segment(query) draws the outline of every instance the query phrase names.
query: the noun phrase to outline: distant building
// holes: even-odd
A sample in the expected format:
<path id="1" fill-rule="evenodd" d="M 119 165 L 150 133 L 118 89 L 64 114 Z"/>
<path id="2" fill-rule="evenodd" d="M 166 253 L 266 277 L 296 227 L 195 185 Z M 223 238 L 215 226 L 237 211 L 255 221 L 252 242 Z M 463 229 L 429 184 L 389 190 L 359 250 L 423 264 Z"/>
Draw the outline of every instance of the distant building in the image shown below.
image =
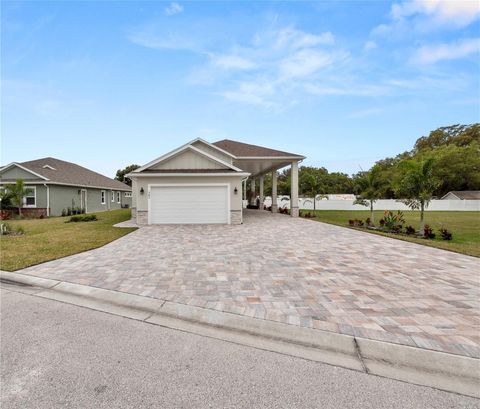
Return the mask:
<path id="1" fill-rule="evenodd" d="M 353 194 L 327 194 L 325 195 L 320 195 L 320 200 L 355 200 L 356 198 L 357 197 Z"/>
<path id="2" fill-rule="evenodd" d="M 441 200 L 480 200 L 480 191 L 450 191 L 441 198 Z"/>

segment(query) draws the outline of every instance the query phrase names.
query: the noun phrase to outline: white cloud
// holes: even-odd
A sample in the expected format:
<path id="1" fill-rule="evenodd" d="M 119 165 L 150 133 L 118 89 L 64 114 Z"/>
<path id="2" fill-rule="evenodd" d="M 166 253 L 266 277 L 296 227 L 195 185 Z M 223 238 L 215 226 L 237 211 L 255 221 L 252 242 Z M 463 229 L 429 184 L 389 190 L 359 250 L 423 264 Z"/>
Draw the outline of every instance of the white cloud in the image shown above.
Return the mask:
<path id="1" fill-rule="evenodd" d="M 288 56 L 278 63 L 281 77 L 284 80 L 292 78 L 308 77 L 325 67 L 332 65 L 334 62 L 346 57 L 346 54 L 342 54 L 338 56 L 334 53 L 321 50 L 311 49 L 302 49 Z"/>
<path id="2" fill-rule="evenodd" d="M 228 70 L 247 70 L 255 68 L 256 64 L 248 59 L 241 57 L 237 55 L 230 55 L 226 54 L 222 55 L 216 55 L 212 54 L 210 57 L 212 65 Z"/>
<path id="3" fill-rule="evenodd" d="M 367 41 L 364 45 L 364 51 L 369 51 L 374 49 L 378 47 L 376 42 L 372 41 Z"/>
<path id="4" fill-rule="evenodd" d="M 275 106 L 275 104 L 271 99 L 275 92 L 275 89 L 272 83 L 257 81 L 252 81 L 248 82 L 241 82 L 235 89 L 218 93 L 228 100 L 253 105 L 265 107 L 267 108 Z"/>
<path id="5" fill-rule="evenodd" d="M 183 6 L 178 3 L 174 2 L 172 2 L 169 6 L 165 8 L 165 14 L 168 16 L 170 16 L 183 12 L 184 8 Z"/>
<path id="6" fill-rule="evenodd" d="M 411 58 L 411 62 L 415 64 L 432 64 L 438 62 L 438 61 L 458 59 L 466 57 L 476 53 L 480 53 L 480 38 L 474 39 L 464 39 L 454 43 L 429 46 L 423 46 L 416 51 Z"/>
<path id="7" fill-rule="evenodd" d="M 307 47 L 312 47 L 320 45 L 329 45 L 334 44 L 334 35 L 330 32 L 326 32 L 319 34 L 313 34 L 298 30 L 292 27 L 288 27 L 283 29 L 269 33 L 275 37 L 274 48 L 279 49 L 299 49 Z"/>
<path id="8" fill-rule="evenodd" d="M 398 20 L 418 14 L 423 14 L 432 17 L 437 23 L 443 23 L 454 24 L 460 26 L 465 26 L 476 20 L 480 15 L 480 2 L 473 0 L 459 0 L 455 1 L 443 0 L 415 0 L 413 1 L 407 1 L 402 3 L 394 4 L 391 9 L 391 15 L 394 20 Z"/>

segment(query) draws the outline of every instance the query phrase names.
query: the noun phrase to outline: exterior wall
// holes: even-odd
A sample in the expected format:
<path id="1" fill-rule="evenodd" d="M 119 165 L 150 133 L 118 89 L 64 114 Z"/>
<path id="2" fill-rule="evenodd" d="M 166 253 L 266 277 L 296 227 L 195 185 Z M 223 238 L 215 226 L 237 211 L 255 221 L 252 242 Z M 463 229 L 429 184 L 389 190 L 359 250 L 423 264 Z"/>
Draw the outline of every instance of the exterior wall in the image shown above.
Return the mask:
<path id="1" fill-rule="evenodd" d="M 460 200 L 457 196 L 450 192 L 448 193 L 443 197 L 442 196 L 442 200 Z"/>
<path id="2" fill-rule="evenodd" d="M 242 177 L 238 176 L 225 177 L 203 176 L 197 177 L 136 177 L 132 186 L 132 191 L 134 207 L 132 214 L 136 214 L 136 220 L 138 224 L 147 224 L 148 216 L 148 186 L 154 184 L 230 184 L 230 200 L 231 224 L 240 224 L 242 221 Z M 144 192 L 142 196 L 140 190 L 143 186 Z M 233 191 L 237 188 L 237 194 Z"/>
<path id="3" fill-rule="evenodd" d="M 213 148 L 200 141 L 198 141 L 191 145 L 221 160 L 230 164 L 232 164 L 232 157 L 224 154 L 216 149 Z"/>
<path id="4" fill-rule="evenodd" d="M 150 169 L 163 169 L 167 170 L 182 169 L 223 169 L 226 167 L 219 163 L 209 159 L 197 153 L 190 150 L 187 150 L 165 161 L 151 167 Z"/>
<path id="5" fill-rule="evenodd" d="M 44 180 L 16 166 L 12 166 L 12 167 L 1 173 L 0 177 L 4 183 L 14 183 L 18 179 L 22 179 L 26 182 L 31 181 L 40 181 Z"/>
<path id="6" fill-rule="evenodd" d="M 429 205 L 426 211 L 480 211 L 480 200 L 447 200 L 432 200 Z M 316 200 L 315 207 L 316 210 L 367 210 L 370 208 L 356 204 L 355 205 L 353 200 Z M 394 200 L 379 200 L 374 203 L 374 210 L 397 210 L 406 211 L 411 209 L 401 202 Z M 299 201 L 299 209 L 313 210 L 313 198 L 301 198 Z M 277 198 L 278 207 L 285 207 L 290 208 L 290 200 L 288 196 L 282 196 Z M 271 205 L 271 198 L 267 197 L 264 202 L 267 207 Z"/>
<path id="7" fill-rule="evenodd" d="M 63 209 L 67 209 L 69 207 L 81 207 L 81 195 L 80 190 L 86 190 L 86 208 L 88 213 L 118 209 L 126 204 L 131 205 L 131 198 L 125 198 L 123 190 L 121 192 L 120 203 L 117 202 L 116 191 L 105 189 L 105 204 L 101 204 L 101 193 L 102 189 L 92 188 L 85 188 L 72 186 L 56 185 L 49 185 L 50 189 L 50 212 L 51 216 L 57 216 L 61 215 Z M 111 193 L 114 192 L 114 202 L 111 201 Z"/>

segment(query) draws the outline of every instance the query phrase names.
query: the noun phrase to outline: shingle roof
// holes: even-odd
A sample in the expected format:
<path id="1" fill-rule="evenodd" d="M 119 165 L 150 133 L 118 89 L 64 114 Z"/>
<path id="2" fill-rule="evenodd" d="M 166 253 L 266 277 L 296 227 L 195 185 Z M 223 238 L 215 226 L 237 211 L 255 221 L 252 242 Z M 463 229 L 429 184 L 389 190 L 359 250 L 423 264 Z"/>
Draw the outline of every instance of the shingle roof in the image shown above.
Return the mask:
<path id="1" fill-rule="evenodd" d="M 446 194 L 448 195 L 449 193 L 453 194 L 462 200 L 480 200 L 480 191 L 451 191 Z"/>
<path id="2" fill-rule="evenodd" d="M 244 143 L 226 139 L 212 143 L 217 147 L 226 151 L 238 157 L 295 157 L 304 158 L 300 155 L 286 152 L 272 149 L 260 146 Z"/>
<path id="3" fill-rule="evenodd" d="M 62 183 L 83 186 L 88 186 L 129 191 L 132 189 L 129 186 L 119 181 L 110 178 L 73 163 L 64 161 L 50 157 L 19 163 L 22 166 L 32 171 L 49 179 L 46 183 Z M 45 168 L 46 164 L 54 169 Z"/>

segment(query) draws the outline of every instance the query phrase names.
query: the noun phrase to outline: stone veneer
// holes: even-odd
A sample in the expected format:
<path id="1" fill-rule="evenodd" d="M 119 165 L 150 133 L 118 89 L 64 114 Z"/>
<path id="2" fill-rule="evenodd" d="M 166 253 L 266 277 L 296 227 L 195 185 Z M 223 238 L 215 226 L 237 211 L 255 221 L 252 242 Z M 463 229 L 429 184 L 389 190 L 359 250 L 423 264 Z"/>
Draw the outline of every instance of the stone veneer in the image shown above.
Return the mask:
<path id="1" fill-rule="evenodd" d="M 137 225 L 141 226 L 149 224 L 148 223 L 148 211 L 138 211 L 138 210 L 134 213 L 136 213 L 136 221 Z"/>
<path id="2" fill-rule="evenodd" d="M 234 225 L 242 224 L 242 210 L 231 210 L 230 213 L 230 223 Z"/>

